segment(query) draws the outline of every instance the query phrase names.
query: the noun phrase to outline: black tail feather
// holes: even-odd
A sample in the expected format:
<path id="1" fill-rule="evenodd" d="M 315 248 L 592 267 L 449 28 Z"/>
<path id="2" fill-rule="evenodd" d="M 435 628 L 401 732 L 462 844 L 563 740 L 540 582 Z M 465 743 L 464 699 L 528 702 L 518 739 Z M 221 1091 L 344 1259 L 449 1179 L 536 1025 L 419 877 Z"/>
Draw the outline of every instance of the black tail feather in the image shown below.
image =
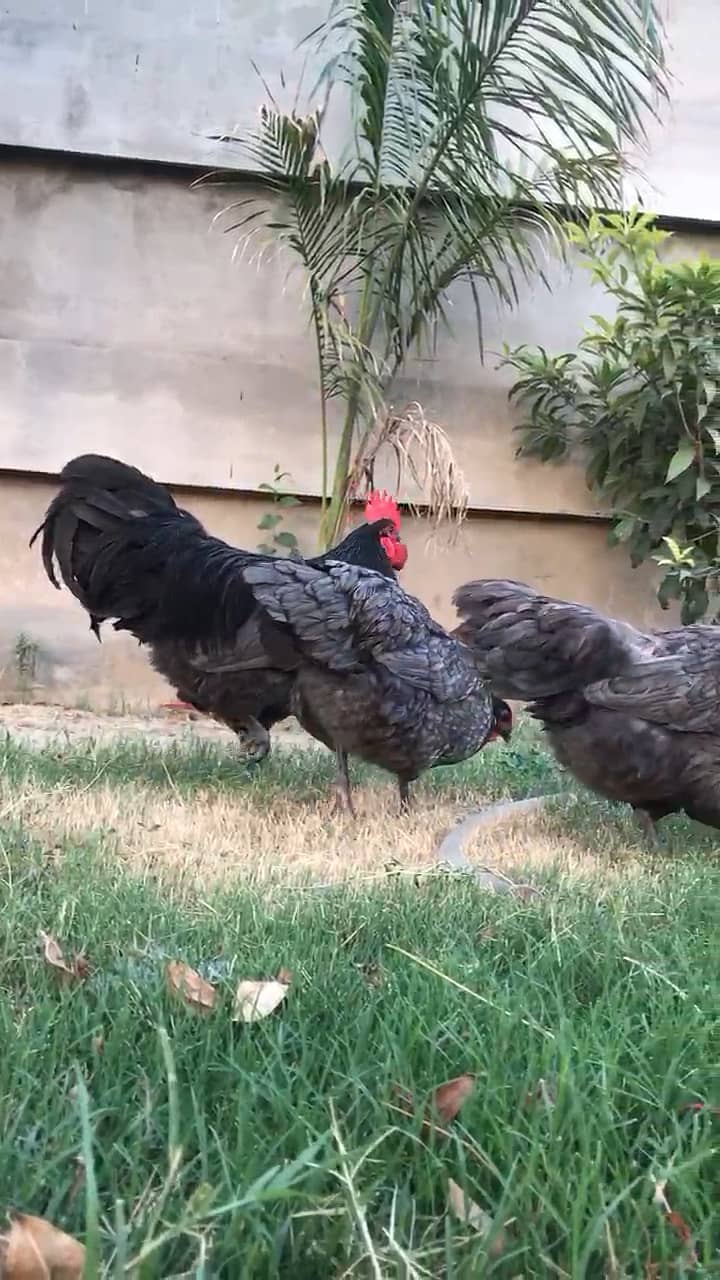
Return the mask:
<path id="1" fill-rule="evenodd" d="M 84 455 L 70 461 L 61 472 L 62 487 L 49 506 L 44 520 L 32 536 L 30 546 L 41 536 L 41 556 L 48 579 L 57 589 L 61 586 L 58 577 L 91 614 L 91 627 L 97 635 L 100 623 L 107 614 L 95 607 L 90 582 L 92 567 L 104 542 L 115 537 L 147 516 L 160 513 L 170 517 L 182 515 L 168 490 L 135 468 L 103 455 Z"/>
<path id="2" fill-rule="evenodd" d="M 62 487 L 49 506 L 45 519 L 33 536 L 33 544 L 41 533 L 42 560 L 49 580 L 59 587 L 58 576 L 90 615 L 90 627 L 99 638 L 101 622 L 112 619 L 116 630 L 129 630 L 140 642 L 152 644 L 167 641 L 193 643 L 233 639 L 255 608 L 254 596 L 244 581 L 244 570 L 249 563 L 266 557 L 239 550 L 207 534 L 196 517 L 178 508 L 168 491 L 132 467 L 106 457 L 86 455 L 69 462 L 61 474 Z M 392 524 L 385 519 L 354 529 L 339 546 L 315 561 L 318 566 L 337 557 L 394 576 L 380 541 Z"/>

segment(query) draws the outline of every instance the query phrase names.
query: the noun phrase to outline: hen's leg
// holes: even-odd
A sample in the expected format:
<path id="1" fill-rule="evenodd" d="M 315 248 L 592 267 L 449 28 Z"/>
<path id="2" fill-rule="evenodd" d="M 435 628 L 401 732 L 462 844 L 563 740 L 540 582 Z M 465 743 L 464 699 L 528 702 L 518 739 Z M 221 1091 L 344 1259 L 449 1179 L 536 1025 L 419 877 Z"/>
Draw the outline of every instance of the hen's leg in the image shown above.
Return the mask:
<path id="1" fill-rule="evenodd" d="M 347 753 L 337 749 L 336 754 L 337 769 L 335 785 L 336 807 L 338 813 L 355 818 L 355 812 L 352 799 Z"/>
<path id="2" fill-rule="evenodd" d="M 637 819 L 645 835 L 649 845 L 655 852 L 663 847 L 663 841 L 659 834 L 655 821 L 647 811 L 638 809 L 635 812 Z"/>
<path id="3" fill-rule="evenodd" d="M 399 779 L 398 784 L 400 803 L 400 808 L 402 813 L 407 813 L 411 807 L 409 787 L 409 783 L 407 780 Z"/>
<path id="4" fill-rule="evenodd" d="M 251 717 L 241 724 L 236 724 L 232 726 L 241 744 L 248 763 L 257 764 L 266 758 L 270 751 L 270 736 L 267 730 L 255 719 Z"/>

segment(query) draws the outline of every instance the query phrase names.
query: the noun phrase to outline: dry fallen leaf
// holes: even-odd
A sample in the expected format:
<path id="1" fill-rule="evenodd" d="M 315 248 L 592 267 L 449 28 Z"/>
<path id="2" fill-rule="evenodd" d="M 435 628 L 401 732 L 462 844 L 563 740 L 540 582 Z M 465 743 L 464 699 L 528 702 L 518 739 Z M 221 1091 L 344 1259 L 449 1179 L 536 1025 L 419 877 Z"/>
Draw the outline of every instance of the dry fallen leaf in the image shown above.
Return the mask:
<path id="1" fill-rule="evenodd" d="M 452 1179 L 448 1179 L 448 1202 L 455 1216 L 483 1236 L 489 1236 L 493 1226 L 493 1218 L 473 1200 L 463 1192 L 462 1188 Z M 505 1250 L 505 1232 L 501 1227 L 495 1234 L 489 1247 L 489 1253 L 497 1258 Z"/>
<path id="2" fill-rule="evenodd" d="M 653 1200 L 662 1210 L 665 1219 L 684 1247 L 684 1261 L 691 1266 L 695 1266 L 698 1260 L 693 1241 L 693 1234 L 681 1214 L 672 1209 L 666 1194 L 667 1180 L 655 1181 Z"/>
<path id="3" fill-rule="evenodd" d="M 233 1010 L 233 1020 L 250 1023 L 263 1019 L 273 1012 L 286 997 L 289 987 L 288 983 L 276 979 L 263 981 L 244 980 L 239 983 L 236 991 Z"/>
<path id="4" fill-rule="evenodd" d="M 85 1248 L 76 1240 L 58 1229 L 45 1219 L 24 1214 L 14 1213 L 9 1232 L 0 1238 L 2 1245 L 1 1259 L 3 1280 L 81 1280 L 85 1262 Z"/>
<path id="5" fill-rule="evenodd" d="M 430 1095 L 421 1130 L 422 1137 L 427 1137 L 433 1134 L 447 1136 L 446 1131 L 438 1125 L 438 1121 L 445 1125 L 452 1121 L 474 1089 L 475 1077 L 466 1073 L 437 1086 Z M 416 1114 L 416 1105 L 412 1094 L 396 1085 L 394 1091 L 400 1102 L 402 1114 L 409 1116 Z"/>
<path id="6" fill-rule="evenodd" d="M 40 936 L 43 952 L 43 957 L 46 964 L 63 984 L 68 984 L 85 979 L 90 974 L 90 967 L 86 957 L 82 953 L 77 955 L 70 964 L 66 961 L 62 950 L 56 939 L 42 930 Z"/>
<path id="7" fill-rule="evenodd" d="M 40 938 L 43 948 L 43 957 L 45 961 L 50 967 L 64 970 L 72 977 L 71 971 L 66 964 L 62 950 L 56 939 L 43 931 L 40 931 Z"/>
<path id="8" fill-rule="evenodd" d="M 275 976 L 275 980 L 279 983 L 285 985 L 289 985 L 292 980 L 292 972 L 285 967 L 281 967 Z"/>
<path id="9" fill-rule="evenodd" d="M 72 969 L 75 976 L 80 980 L 86 979 L 90 974 L 91 970 L 89 962 L 85 954 L 80 952 L 73 958 L 72 965 Z"/>
<path id="10" fill-rule="evenodd" d="M 473 1091 L 475 1082 L 475 1076 L 465 1073 L 438 1086 L 432 1093 L 430 1103 L 433 1112 L 443 1124 L 449 1123 L 457 1114 L 464 1103 Z"/>
<path id="11" fill-rule="evenodd" d="M 172 994 L 180 996 L 188 1006 L 196 1012 L 206 1015 L 211 1012 L 214 1007 L 217 997 L 217 990 L 190 966 L 178 961 L 170 961 L 166 967 L 166 978 L 168 987 Z"/>
<path id="12" fill-rule="evenodd" d="M 474 1201 L 466 1195 L 460 1185 L 452 1179 L 448 1179 L 448 1201 L 453 1212 L 460 1221 L 469 1225 L 482 1234 L 487 1234 L 492 1226 L 493 1219 Z"/>

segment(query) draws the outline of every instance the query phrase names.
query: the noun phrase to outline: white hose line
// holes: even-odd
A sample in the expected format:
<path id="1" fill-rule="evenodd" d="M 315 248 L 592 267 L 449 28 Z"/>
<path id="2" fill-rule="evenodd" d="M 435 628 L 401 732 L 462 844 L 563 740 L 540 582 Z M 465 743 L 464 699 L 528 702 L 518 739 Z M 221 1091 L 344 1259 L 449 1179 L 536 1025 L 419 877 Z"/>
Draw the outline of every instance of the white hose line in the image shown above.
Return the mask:
<path id="1" fill-rule="evenodd" d="M 518 884 L 488 867 L 473 865 L 467 858 L 464 846 L 470 835 L 480 828 L 493 824 L 497 821 L 538 812 L 547 807 L 549 803 L 563 798 L 562 792 L 512 801 L 498 801 L 466 816 L 444 836 L 436 852 L 436 860 L 453 871 L 471 875 L 477 883 L 491 891 L 501 893 L 516 893 L 520 896 L 530 896 L 540 892 L 531 886 Z M 567 799 L 575 798 L 567 795 Z"/>

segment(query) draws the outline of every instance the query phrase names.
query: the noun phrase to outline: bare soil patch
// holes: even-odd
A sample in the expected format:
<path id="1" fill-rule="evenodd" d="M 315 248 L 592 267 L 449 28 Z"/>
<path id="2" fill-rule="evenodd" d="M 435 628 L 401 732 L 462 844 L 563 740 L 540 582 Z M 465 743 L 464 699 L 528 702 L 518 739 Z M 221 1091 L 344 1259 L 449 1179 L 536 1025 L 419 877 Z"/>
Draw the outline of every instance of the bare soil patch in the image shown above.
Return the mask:
<path id="1" fill-rule="evenodd" d="M 39 748 L 60 742 L 94 741 L 103 744 L 135 738 L 157 746 L 208 741 L 219 743 L 226 742 L 231 749 L 236 741 L 235 736 L 226 728 L 207 716 L 171 709 L 161 712 L 149 712 L 145 715 L 133 714 L 110 715 L 86 710 L 43 704 L 13 704 L 0 704 L 0 735 L 4 732 L 29 746 Z M 291 747 L 312 742 L 293 718 L 274 729 L 274 744 Z"/>

